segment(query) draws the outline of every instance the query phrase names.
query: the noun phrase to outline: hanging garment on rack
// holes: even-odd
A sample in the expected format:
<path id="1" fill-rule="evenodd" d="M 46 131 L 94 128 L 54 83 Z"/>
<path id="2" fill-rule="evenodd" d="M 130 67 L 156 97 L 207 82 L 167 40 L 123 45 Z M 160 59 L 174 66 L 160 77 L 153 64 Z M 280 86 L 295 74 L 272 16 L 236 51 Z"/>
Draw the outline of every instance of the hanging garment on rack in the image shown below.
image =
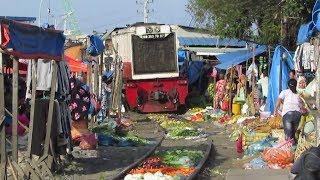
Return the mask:
<path id="1" fill-rule="evenodd" d="M 314 62 L 314 46 L 309 43 L 305 43 L 301 46 L 303 46 L 303 52 L 302 61 L 302 65 L 305 70 L 311 69 L 311 62 Z"/>
<path id="2" fill-rule="evenodd" d="M 297 72 L 301 72 L 302 70 L 301 58 L 302 56 L 302 45 L 299 45 L 296 50 L 294 55 L 293 62 L 294 60 L 295 69 Z"/>
<path id="3" fill-rule="evenodd" d="M 59 61 L 58 63 L 57 61 L 58 72 L 57 70 L 58 86 L 57 93 L 59 97 L 59 99 L 69 99 L 68 95 L 69 96 L 71 91 L 69 79 L 71 77 L 69 68 L 65 61 Z"/>
<path id="4" fill-rule="evenodd" d="M 88 88 L 86 88 L 85 84 L 73 77 L 73 78 L 70 79 L 71 89 L 71 98 L 69 107 L 71 112 L 71 117 L 73 121 L 77 121 L 82 119 L 86 117 L 88 114 L 91 102 L 90 101 L 90 92 Z"/>
<path id="5" fill-rule="evenodd" d="M 35 108 L 36 110 L 34 116 L 33 131 L 31 152 L 36 155 L 41 156 L 43 152 L 43 146 L 46 134 L 46 127 L 47 119 L 49 108 L 49 99 L 40 99 L 35 101 Z M 61 127 L 58 127 L 59 124 L 62 124 L 57 122 L 60 121 L 61 115 L 59 109 L 59 103 L 55 100 L 53 111 L 52 127 L 51 132 L 51 139 L 54 145 L 53 147 L 56 147 L 57 138 L 61 131 Z"/>
<path id="6" fill-rule="evenodd" d="M 37 62 L 37 75 L 36 73 L 37 81 L 37 85 L 36 90 L 47 91 L 49 91 L 51 87 L 52 73 L 52 64 L 51 60 L 47 60 L 39 59 Z M 30 90 L 31 90 L 32 69 L 32 64 L 30 60 L 28 64 L 27 83 L 27 91 L 26 98 L 30 98 L 31 96 Z"/>
<path id="7" fill-rule="evenodd" d="M 295 70 L 299 71 L 297 72 L 302 72 L 305 70 L 309 70 L 313 71 L 316 70 L 315 53 L 315 46 L 309 43 L 305 43 L 297 47 L 294 57 L 295 66 Z"/>

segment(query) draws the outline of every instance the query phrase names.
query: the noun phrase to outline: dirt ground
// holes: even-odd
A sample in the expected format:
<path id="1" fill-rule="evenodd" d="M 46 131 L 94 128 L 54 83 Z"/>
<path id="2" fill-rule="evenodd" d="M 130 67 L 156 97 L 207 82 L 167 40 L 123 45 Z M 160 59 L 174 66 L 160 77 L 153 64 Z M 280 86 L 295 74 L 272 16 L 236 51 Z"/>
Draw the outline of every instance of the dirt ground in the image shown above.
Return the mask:
<path id="1" fill-rule="evenodd" d="M 100 147 L 95 151 L 85 151 L 87 152 L 78 151 L 78 155 L 76 154 L 79 158 L 74 158 L 64 169 L 62 173 L 56 176 L 56 179 L 112 179 L 125 168 L 141 157 L 152 148 L 152 145 L 148 146 L 142 147 Z M 220 128 L 211 123 L 201 123 L 197 124 L 206 131 L 209 135 L 208 139 L 213 140 L 213 147 L 208 160 L 197 179 L 225 179 L 226 172 L 231 168 L 239 166 L 234 161 L 238 156 L 235 150 L 235 145 L 233 142 L 229 142 L 229 139 L 225 132 L 225 128 Z M 150 138 L 148 139 L 156 140 L 161 137 L 161 128 L 154 122 L 147 119 L 145 114 L 129 113 L 128 115 L 136 122 L 133 129 L 133 132 L 141 137 Z M 207 142 L 204 140 L 173 140 L 165 139 L 161 145 L 157 150 L 162 150 L 178 148 L 203 150 L 204 152 L 207 147 Z"/>

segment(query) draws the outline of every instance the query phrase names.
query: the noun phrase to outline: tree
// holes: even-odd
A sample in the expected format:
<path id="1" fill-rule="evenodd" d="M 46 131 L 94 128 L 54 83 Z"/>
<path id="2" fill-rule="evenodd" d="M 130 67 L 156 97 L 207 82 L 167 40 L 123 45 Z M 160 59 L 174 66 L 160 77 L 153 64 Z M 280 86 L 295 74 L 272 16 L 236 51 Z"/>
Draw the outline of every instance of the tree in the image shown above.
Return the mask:
<path id="1" fill-rule="evenodd" d="M 223 37 L 236 38 L 253 41 L 263 44 L 273 45 L 281 43 L 289 47 L 294 46 L 298 29 L 301 24 L 307 22 L 310 18 L 314 0 L 189 0 L 188 9 L 194 17 L 197 26 L 206 28 L 207 29 L 211 29 L 214 34 Z M 252 24 L 257 25 L 258 37 L 254 32 Z"/>

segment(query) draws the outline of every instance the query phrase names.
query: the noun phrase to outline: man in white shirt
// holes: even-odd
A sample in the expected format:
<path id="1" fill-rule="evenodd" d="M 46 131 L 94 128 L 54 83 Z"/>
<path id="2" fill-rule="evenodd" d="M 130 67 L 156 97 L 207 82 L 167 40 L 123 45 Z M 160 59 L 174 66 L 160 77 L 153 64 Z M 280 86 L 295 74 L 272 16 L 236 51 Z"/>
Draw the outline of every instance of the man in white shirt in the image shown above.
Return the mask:
<path id="1" fill-rule="evenodd" d="M 277 113 L 279 109 L 281 104 L 283 105 L 282 108 L 281 114 L 283 118 L 284 129 L 286 137 L 287 140 L 294 139 L 296 143 L 295 134 L 299 125 L 299 124 L 301 117 L 301 110 L 303 103 L 303 102 L 300 96 L 297 91 L 297 81 L 294 79 L 290 79 L 288 83 L 288 85 L 289 89 L 283 90 L 280 94 L 276 105 L 274 114 L 277 115 Z"/>

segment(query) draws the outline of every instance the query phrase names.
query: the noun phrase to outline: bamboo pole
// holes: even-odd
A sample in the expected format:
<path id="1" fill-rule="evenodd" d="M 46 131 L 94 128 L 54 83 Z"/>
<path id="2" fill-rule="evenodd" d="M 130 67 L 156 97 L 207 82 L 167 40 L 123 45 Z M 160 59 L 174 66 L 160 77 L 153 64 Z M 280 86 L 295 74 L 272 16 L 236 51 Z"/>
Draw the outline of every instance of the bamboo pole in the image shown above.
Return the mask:
<path id="1" fill-rule="evenodd" d="M 15 58 L 13 58 L 13 66 L 12 85 L 12 116 L 12 145 L 13 143 L 12 161 L 17 162 L 18 162 L 18 136 L 17 132 L 18 122 L 18 70 L 19 72 L 18 65 L 18 60 Z M 17 172 L 15 170 L 14 172 L 14 176 L 17 176 Z"/>
<path id="2" fill-rule="evenodd" d="M 6 167 L 6 163 L 7 159 L 6 154 L 6 143 L 5 130 L 5 126 L 3 121 L 0 122 L 2 122 L 0 125 L 0 149 L 1 154 L 0 165 L 0 179 L 6 179 L 6 172 L 7 174 Z M 4 112 L 5 107 L 4 102 L 4 86 L 3 67 L 3 58 L 1 48 L 0 49 L 0 118 L 3 119 L 4 119 L 5 115 L 5 110 Z M 0 45 L 1 43 L 1 28 L 1 24 L 0 27 Z"/>

